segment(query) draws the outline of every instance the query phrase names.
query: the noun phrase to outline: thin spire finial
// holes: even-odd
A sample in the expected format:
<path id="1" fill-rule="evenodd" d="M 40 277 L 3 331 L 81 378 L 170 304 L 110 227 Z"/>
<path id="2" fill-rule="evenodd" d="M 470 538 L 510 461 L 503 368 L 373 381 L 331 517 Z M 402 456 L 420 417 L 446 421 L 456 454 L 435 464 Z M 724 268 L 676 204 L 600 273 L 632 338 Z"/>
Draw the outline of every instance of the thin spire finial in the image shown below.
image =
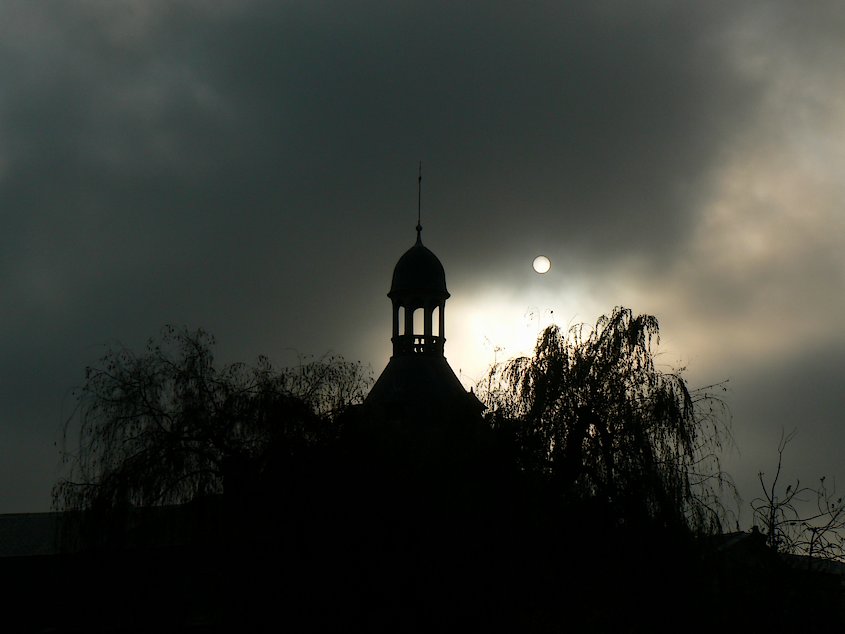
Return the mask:
<path id="1" fill-rule="evenodd" d="M 422 228 L 421 223 L 421 182 L 422 178 L 421 171 L 421 161 L 419 162 L 418 181 L 418 220 L 416 228 L 417 234 L 417 241 L 421 243 L 421 232 Z"/>

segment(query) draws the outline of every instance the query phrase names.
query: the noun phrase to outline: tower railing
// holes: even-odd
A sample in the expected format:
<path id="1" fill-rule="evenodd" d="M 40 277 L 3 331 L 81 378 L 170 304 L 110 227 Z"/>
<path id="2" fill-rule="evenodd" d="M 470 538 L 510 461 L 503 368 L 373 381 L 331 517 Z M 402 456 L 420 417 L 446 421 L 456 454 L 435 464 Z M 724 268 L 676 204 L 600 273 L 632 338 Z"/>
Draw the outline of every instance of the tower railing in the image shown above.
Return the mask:
<path id="1" fill-rule="evenodd" d="M 434 354 L 443 355 L 444 349 L 445 337 L 430 335 L 398 335 L 392 338 L 394 346 L 394 354 Z"/>

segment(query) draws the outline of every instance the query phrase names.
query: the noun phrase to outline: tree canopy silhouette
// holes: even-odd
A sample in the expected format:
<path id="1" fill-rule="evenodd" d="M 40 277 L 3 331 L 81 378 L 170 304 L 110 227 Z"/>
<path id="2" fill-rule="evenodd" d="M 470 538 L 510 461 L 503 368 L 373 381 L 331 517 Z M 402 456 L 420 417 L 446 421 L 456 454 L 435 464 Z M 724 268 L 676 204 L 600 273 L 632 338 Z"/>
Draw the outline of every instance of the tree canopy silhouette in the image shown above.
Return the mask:
<path id="1" fill-rule="evenodd" d="M 577 325 L 566 332 L 550 325 L 539 338 L 533 355 L 494 366 L 486 383 L 490 388 L 487 397 L 493 425 L 508 435 L 521 470 L 543 476 L 570 501 L 578 499 L 603 503 L 617 523 L 643 521 L 704 531 L 719 529 L 721 510 L 718 493 L 730 483 L 719 467 L 718 452 L 728 435 L 726 407 L 713 391 L 725 387 L 721 384 L 691 392 L 680 371 L 662 372 L 656 364 L 654 347 L 659 341 L 658 320 L 650 315 L 638 315 L 622 307 L 599 319 L 591 331 Z"/>
<path id="2" fill-rule="evenodd" d="M 165 327 L 158 339 L 150 339 L 143 354 L 137 355 L 122 347 L 110 348 L 97 365 L 86 369 L 84 385 L 76 391 L 76 407 L 64 426 L 64 459 L 69 465 L 69 473 L 53 489 L 54 507 L 75 510 L 184 503 L 205 495 L 239 491 L 246 481 L 260 476 L 278 456 L 295 453 L 337 435 L 337 417 L 352 404 L 361 402 L 371 380 L 359 363 L 346 362 L 338 356 L 302 362 L 296 367 L 278 370 L 263 355 L 254 366 L 238 363 L 217 367 L 213 354 L 214 338 L 205 331 Z M 73 451 L 66 451 L 73 440 Z"/>

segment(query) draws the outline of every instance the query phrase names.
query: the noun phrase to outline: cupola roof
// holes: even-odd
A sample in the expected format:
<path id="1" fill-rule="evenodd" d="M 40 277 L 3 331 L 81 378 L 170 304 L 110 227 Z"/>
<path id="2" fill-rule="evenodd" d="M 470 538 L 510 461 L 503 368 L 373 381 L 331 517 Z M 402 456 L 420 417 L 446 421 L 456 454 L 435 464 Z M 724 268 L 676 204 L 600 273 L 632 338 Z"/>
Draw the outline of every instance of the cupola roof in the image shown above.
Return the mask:
<path id="1" fill-rule="evenodd" d="M 401 256 L 394 269 L 390 291 L 387 295 L 391 298 L 412 294 L 417 295 L 427 295 L 442 299 L 450 297 L 446 287 L 445 272 L 443 267 L 436 255 L 422 244 L 421 237 L 421 227 L 417 225 L 417 242 Z"/>

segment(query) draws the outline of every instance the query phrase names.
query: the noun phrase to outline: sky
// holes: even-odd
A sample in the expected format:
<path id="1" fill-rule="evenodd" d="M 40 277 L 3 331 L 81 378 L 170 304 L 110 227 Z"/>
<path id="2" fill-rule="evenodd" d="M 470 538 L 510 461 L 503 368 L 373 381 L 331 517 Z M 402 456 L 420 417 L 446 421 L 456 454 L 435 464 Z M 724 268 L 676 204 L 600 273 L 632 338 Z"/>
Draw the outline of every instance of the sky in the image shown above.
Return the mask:
<path id="1" fill-rule="evenodd" d="M 799 431 L 785 452 L 784 476 L 809 484 L 822 475 L 843 480 L 845 312 L 845 5 L 838 1 L 646 1 L 486 2 L 176 0 L 39 2 L 9 0 L 0 4 L 0 347 L 0 512 L 48 511 L 51 488 L 60 473 L 61 426 L 73 408 L 72 391 L 110 344 L 138 350 L 167 323 L 213 332 L 220 363 L 268 357 L 278 366 L 295 363 L 298 355 L 338 354 L 381 371 L 390 356 L 390 281 L 393 265 L 415 239 L 418 161 L 422 161 L 422 240 L 444 263 L 451 298 L 446 305 L 446 357 L 467 388 L 482 378 L 489 363 L 526 353 L 543 326 L 590 323 L 619 305 L 657 316 L 661 326 L 660 367 L 684 369 L 691 388 L 727 380 L 734 447 L 722 457 L 743 495 L 739 524 L 748 529 L 758 471 L 773 474 L 781 432 Z M 530 269 L 536 254 L 548 255 L 553 267 L 542 277 Z"/>

